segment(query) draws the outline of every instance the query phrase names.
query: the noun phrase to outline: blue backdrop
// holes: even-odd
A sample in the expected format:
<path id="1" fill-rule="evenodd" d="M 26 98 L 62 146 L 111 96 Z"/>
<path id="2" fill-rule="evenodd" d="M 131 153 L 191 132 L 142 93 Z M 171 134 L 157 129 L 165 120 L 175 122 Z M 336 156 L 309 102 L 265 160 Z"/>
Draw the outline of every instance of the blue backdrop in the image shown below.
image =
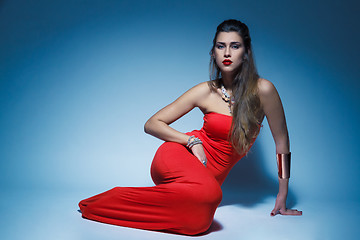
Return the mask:
<path id="1" fill-rule="evenodd" d="M 359 5 L 356 1 L 236 1 L 107 1 L 91 0 L 33 1 L 14 0 L 0 1 L 0 183 L 3 191 L 27 189 L 87 189 L 85 195 L 117 186 L 152 186 L 149 171 L 152 158 L 161 141 L 143 133 L 143 125 L 152 114 L 175 99 L 195 84 L 208 80 L 209 53 L 216 26 L 225 19 L 235 18 L 245 22 L 250 28 L 258 69 L 261 76 L 273 82 L 279 91 L 285 109 L 293 154 L 291 188 L 296 200 L 309 199 L 359 200 L 360 168 L 358 140 L 359 133 L 359 43 L 360 39 L 358 15 Z M 270 181 L 276 183 L 275 147 L 266 121 L 251 156 L 258 159 L 252 175 L 259 176 L 265 174 Z M 180 131 L 188 131 L 202 126 L 202 114 L 198 109 L 172 125 Z M 241 182 L 240 171 L 238 166 L 235 174 L 226 183 L 228 187 L 250 184 Z"/>

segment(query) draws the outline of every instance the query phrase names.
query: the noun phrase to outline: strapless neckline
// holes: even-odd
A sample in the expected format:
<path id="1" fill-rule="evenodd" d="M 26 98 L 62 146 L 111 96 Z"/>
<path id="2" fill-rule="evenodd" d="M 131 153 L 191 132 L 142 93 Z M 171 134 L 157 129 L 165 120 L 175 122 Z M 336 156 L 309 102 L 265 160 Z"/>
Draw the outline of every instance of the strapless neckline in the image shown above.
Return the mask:
<path id="1" fill-rule="evenodd" d="M 203 115 L 215 114 L 224 116 L 229 117 L 231 117 L 232 119 L 233 116 L 220 113 L 214 112 L 209 112 Z"/>
<path id="2" fill-rule="evenodd" d="M 220 113 L 214 112 L 209 112 L 203 115 L 205 116 L 210 114 L 214 114 L 227 117 L 233 118 L 233 116 Z M 256 124 L 261 128 L 262 126 L 263 128 L 263 124 L 261 123 Z"/>

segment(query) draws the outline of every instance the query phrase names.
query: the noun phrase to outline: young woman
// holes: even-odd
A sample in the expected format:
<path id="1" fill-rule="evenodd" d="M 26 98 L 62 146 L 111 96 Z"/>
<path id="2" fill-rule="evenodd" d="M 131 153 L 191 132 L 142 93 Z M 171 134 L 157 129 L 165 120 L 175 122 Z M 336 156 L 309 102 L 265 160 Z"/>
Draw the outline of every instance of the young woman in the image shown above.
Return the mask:
<path id="1" fill-rule="evenodd" d="M 145 124 L 145 132 L 165 141 L 156 152 L 151 168 L 151 175 L 156 187 L 116 187 L 108 191 L 81 201 L 79 205 L 84 218 L 106 223 L 129 227 L 170 232 L 191 235 L 202 233 L 210 227 L 216 209 L 222 198 L 221 185 L 234 164 L 246 154 L 258 135 L 264 117 L 266 116 L 275 142 L 279 172 L 279 189 L 274 208 L 271 212 L 272 217 L 277 214 L 290 215 L 301 215 L 302 211 L 286 209 L 286 202 L 290 172 L 290 157 L 288 133 L 282 104 L 279 96 L 272 83 L 259 77 L 254 63 L 249 30 L 245 24 L 236 20 L 226 20 L 218 26 L 211 51 L 211 80 L 197 85 L 186 92 L 176 100 L 153 115 Z M 186 133 L 182 133 L 170 127 L 169 125 L 196 107 L 204 113 L 204 124 L 202 129 Z"/>

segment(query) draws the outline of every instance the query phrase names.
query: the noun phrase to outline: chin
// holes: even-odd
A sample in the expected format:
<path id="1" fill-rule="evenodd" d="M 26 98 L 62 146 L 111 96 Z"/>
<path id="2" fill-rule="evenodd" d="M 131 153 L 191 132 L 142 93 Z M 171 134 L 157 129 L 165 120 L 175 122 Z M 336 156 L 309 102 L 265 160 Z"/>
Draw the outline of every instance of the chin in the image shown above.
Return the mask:
<path id="1" fill-rule="evenodd" d="M 222 73 L 234 73 L 238 71 L 240 67 L 241 66 L 237 67 L 231 67 L 233 66 L 229 67 L 225 67 L 227 68 L 220 69 Z"/>

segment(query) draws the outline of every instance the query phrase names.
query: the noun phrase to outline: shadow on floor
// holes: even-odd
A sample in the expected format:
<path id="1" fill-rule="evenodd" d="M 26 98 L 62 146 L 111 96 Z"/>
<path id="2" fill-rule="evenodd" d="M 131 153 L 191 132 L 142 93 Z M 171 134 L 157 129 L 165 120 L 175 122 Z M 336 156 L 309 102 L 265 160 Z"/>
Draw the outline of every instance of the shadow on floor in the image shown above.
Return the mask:
<path id="1" fill-rule="evenodd" d="M 256 141 L 248 155 L 239 161 L 230 172 L 222 186 L 223 194 L 223 199 L 220 206 L 239 204 L 245 206 L 251 207 L 263 202 L 267 197 L 271 196 L 276 197 L 278 190 L 278 180 L 273 177 L 275 176 L 269 176 L 264 166 L 265 161 L 273 160 L 276 166 L 275 153 L 272 160 L 270 157 L 263 158 L 261 152 L 261 144 Z M 292 208 L 296 203 L 296 198 L 293 192 L 289 189 L 287 200 L 287 207 Z"/>

